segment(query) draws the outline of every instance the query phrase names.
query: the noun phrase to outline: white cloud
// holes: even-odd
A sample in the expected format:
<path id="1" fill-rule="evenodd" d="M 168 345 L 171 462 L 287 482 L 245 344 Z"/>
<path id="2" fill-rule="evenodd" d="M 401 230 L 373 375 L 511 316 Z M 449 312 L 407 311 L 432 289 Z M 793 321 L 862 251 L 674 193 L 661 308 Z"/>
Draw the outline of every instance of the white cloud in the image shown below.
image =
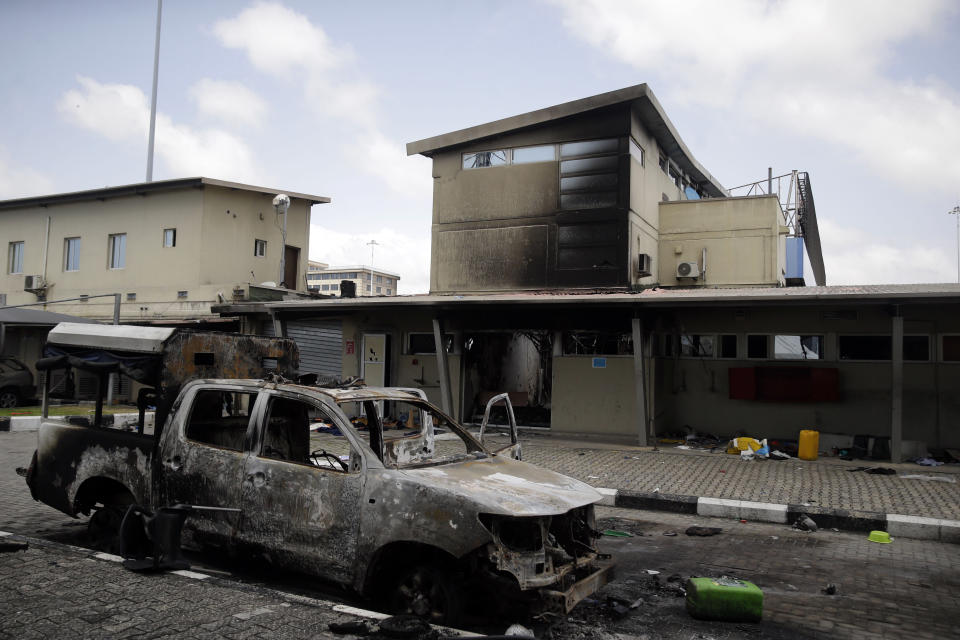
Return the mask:
<path id="1" fill-rule="evenodd" d="M 213 31 L 223 46 L 243 50 L 253 66 L 262 71 L 301 85 L 305 101 L 318 117 L 356 128 L 355 143 L 351 143 L 345 151 L 357 167 L 380 178 L 396 193 L 409 197 L 419 197 L 429 189 L 430 173 L 421 163 L 407 158 L 402 146 L 388 139 L 382 132 L 378 120 L 379 87 L 364 79 L 355 67 L 353 53 L 347 46 L 333 43 L 321 27 L 312 23 L 309 18 L 277 3 L 259 2 L 241 12 L 234 18 L 217 21 Z"/>
<path id="2" fill-rule="evenodd" d="M 53 181 L 45 175 L 28 167 L 15 167 L 11 165 L 8 155 L 4 149 L 0 146 L 0 199 L 9 199 L 47 194 L 53 190 Z"/>
<path id="3" fill-rule="evenodd" d="M 887 76 L 885 67 L 896 46 L 915 38 L 931 38 L 947 13 L 957 9 L 946 0 L 919 0 L 911 2 L 864 0 L 799 0 L 664 1 L 554 0 L 563 10 L 565 24 L 572 34 L 639 70 L 669 76 L 674 100 L 729 109 L 772 126 L 791 128 L 795 133 L 846 146 L 864 162 L 906 185 L 953 189 L 960 167 L 960 96 L 934 79 L 900 80 Z"/>
<path id="4" fill-rule="evenodd" d="M 241 83 L 237 82 L 222 81 L 204 78 L 193 85 L 190 89 L 190 95 L 196 104 L 200 113 L 233 124 L 256 126 L 260 124 L 267 110 L 267 103 L 251 90 Z"/>
<path id="5" fill-rule="evenodd" d="M 854 284 L 881 284 L 951 282 L 956 280 L 956 257 L 943 250 L 920 245 L 905 247 L 894 246 L 861 230 L 839 225 L 822 217 L 818 222 L 829 285 Z M 812 282 L 812 277 L 806 278 Z"/>
<path id="6" fill-rule="evenodd" d="M 252 152 L 245 142 L 232 134 L 216 129 L 198 129 L 175 123 L 166 115 L 158 112 L 156 124 L 155 150 L 168 172 L 176 177 L 198 175 L 249 182 L 256 182 L 261 174 L 255 163 Z M 90 78 L 78 77 L 80 88 L 67 91 L 58 104 L 59 111 L 72 123 L 99 134 L 112 141 L 146 145 L 149 123 L 149 108 L 146 95 L 137 87 L 130 85 L 100 83 Z"/>
<path id="7" fill-rule="evenodd" d="M 323 29 L 312 24 L 306 16 L 289 9 L 278 3 L 258 2 L 233 18 L 218 21 L 214 26 L 214 33 L 225 47 L 244 50 L 252 64 L 262 71 L 273 74 L 290 76 L 297 71 L 321 72 L 341 65 L 349 56 L 346 51 L 333 46 Z"/>
<path id="8" fill-rule="evenodd" d="M 327 263 L 331 266 L 349 266 L 370 265 L 370 247 L 366 244 L 375 239 L 374 267 L 396 273 L 401 276 L 398 289 L 401 294 L 426 293 L 429 289 L 430 249 L 429 231 L 420 236 L 406 235 L 391 229 L 384 228 L 364 234 L 342 233 L 313 223 L 310 235 L 310 259 Z"/>

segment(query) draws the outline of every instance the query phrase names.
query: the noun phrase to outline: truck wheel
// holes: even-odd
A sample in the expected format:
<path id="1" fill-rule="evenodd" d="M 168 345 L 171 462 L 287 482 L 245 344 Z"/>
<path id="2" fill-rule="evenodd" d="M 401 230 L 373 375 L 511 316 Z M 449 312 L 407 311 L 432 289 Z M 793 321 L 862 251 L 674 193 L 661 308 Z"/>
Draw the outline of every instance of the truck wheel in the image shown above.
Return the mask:
<path id="1" fill-rule="evenodd" d="M 416 616 L 434 624 L 449 625 L 456 624 L 461 614 L 461 599 L 459 590 L 450 572 L 438 567 L 429 565 L 421 565 L 401 570 L 390 598 L 390 611 L 396 614 Z"/>
<path id="2" fill-rule="evenodd" d="M 91 546 L 96 549 L 112 553 L 118 552 L 120 526 L 129 504 L 108 504 L 96 509 L 91 516 L 88 525 L 88 536 Z"/>
<path id="3" fill-rule="evenodd" d="M 13 408 L 17 406 L 19 401 L 19 396 L 16 390 L 12 389 L 4 389 L 0 391 L 0 408 Z"/>

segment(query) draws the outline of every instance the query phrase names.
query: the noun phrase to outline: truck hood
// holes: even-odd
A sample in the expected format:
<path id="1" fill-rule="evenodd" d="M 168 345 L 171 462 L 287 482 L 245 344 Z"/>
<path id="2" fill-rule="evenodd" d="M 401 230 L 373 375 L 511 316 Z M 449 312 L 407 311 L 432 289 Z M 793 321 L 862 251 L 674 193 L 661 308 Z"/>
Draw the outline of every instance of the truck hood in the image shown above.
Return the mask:
<path id="1" fill-rule="evenodd" d="M 527 463 L 499 456 L 493 456 L 489 458 L 430 467 L 402 470 L 403 475 L 411 480 L 436 490 L 453 493 L 470 502 L 476 503 L 479 512 L 517 516 L 559 515 L 574 508 L 597 502 L 602 499 L 601 494 L 585 483 L 561 474 Z"/>

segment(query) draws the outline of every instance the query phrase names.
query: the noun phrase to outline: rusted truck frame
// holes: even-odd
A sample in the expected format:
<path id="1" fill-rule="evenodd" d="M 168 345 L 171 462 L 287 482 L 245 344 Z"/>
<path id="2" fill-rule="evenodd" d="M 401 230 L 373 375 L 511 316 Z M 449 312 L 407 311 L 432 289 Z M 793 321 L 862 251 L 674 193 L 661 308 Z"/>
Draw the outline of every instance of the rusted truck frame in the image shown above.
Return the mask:
<path id="1" fill-rule="evenodd" d="M 79 513 L 112 514 L 132 502 L 151 510 L 182 504 L 221 508 L 194 510 L 184 526 L 197 543 L 256 553 L 278 566 L 318 576 L 371 597 L 379 607 L 423 616 L 437 622 L 454 622 L 481 595 L 497 594 L 500 601 L 524 601 L 537 610 L 565 613 L 612 578 L 613 564 L 597 552 L 594 507 L 602 496 L 580 481 L 522 462 L 513 420 L 510 443 L 497 453 L 423 397 L 422 391 L 341 385 L 329 388 L 260 380 L 206 379 L 184 383 L 157 437 L 46 420 L 26 479 L 34 497 L 74 517 Z M 104 529 L 116 523 L 102 515 Z"/>

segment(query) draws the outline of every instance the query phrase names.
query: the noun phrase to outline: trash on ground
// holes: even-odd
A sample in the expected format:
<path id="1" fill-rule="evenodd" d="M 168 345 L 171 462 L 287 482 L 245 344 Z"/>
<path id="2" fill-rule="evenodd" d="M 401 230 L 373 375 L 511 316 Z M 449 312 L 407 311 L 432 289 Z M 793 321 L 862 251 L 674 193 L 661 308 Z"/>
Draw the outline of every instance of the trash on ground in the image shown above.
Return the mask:
<path id="1" fill-rule="evenodd" d="M 25 542 L 10 541 L 0 540 L 0 552 L 10 552 L 23 551 L 28 550 L 29 544 Z"/>
<path id="2" fill-rule="evenodd" d="M 603 536 L 616 537 L 634 537 L 634 534 L 629 532 L 609 529 L 602 532 Z"/>
<path id="3" fill-rule="evenodd" d="M 858 472 L 863 471 L 869 474 L 884 475 L 895 475 L 896 471 L 892 468 L 880 467 L 871 467 L 861 466 L 846 470 L 849 472 Z"/>
<path id="4" fill-rule="evenodd" d="M 709 620 L 739 622 L 758 622 L 762 619 L 763 601 L 763 592 L 754 583 L 724 576 L 719 578 L 689 578 L 686 584 L 686 609 L 692 617 L 703 620 Z"/>
<path id="5" fill-rule="evenodd" d="M 430 624 L 421 618 L 413 615 L 396 615 L 384 619 L 379 622 L 379 630 L 382 634 L 392 638 L 412 638 L 417 637 L 432 630 Z"/>
<path id="6" fill-rule="evenodd" d="M 943 476 L 937 476 L 914 474 L 909 474 L 907 475 L 899 475 L 898 478 L 909 479 L 914 479 L 928 481 L 935 481 L 955 484 L 957 482 L 955 478 L 951 476 L 941 475 Z"/>
<path id="7" fill-rule="evenodd" d="M 655 570 L 649 569 L 645 571 L 649 575 L 657 575 L 661 573 L 662 572 Z"/>
<path id="8" fill-rule="evenodd" d="M 920 458 L 915 458 L 910 461 L 923 466 L 940 466 L 944 464 L 944 463 L 929 457 L 918 457 Z"/>
<path id="9" fill-rule="evenodd" d="M 686 529 L 685 533 L 689 536 L 707 537 L 716 535 L 722 532 L 722 528 L 716 527 L 711 527 L 691 526 Z"/>
<path id="10" fill-rule="evenodd" d="M 535 638 L 534 632 L 520 624 L 514 623 L 506 630 L 504 635 L 531 639 Z"/>
<path id="11" fill-rule="evenodd" d="M 813 519 L 806 515 L 800 515 L 794 523 L 794 528 L 798 529 L 802 531 L 815 532 L 818 530 L 818 526 Z"/>
<path id="12" fill-rule="evenodd" d="M 834 583 L 828 583 L 821 591 L 826 595 L 836 595 L 839 590 L 838 586 Z"/>
<path id="13" fill-rule="evenodd" d="M 328 624 L 328 629 L 335 634 L 349 634 L 361 636 L 370 635 L 371 629 L 366 621 L 348 621 L 346 622 L 336 622 Z"/>
<path id="14" fill-rule="evenodd" d="M 664 536 L 673 537 L 678 535 L 677 532 L 673 531 L 667 531 L 663 532 L 663 534 Z"/>
<path id="15" fill-rule="evenodd" d="M 871 531 L 868 537 L 869 541 L 877 543 L 886 544 L 890 543 L 894 540 L 890 536 L 888 532 L 874 530 L 876 531 Z"/>

